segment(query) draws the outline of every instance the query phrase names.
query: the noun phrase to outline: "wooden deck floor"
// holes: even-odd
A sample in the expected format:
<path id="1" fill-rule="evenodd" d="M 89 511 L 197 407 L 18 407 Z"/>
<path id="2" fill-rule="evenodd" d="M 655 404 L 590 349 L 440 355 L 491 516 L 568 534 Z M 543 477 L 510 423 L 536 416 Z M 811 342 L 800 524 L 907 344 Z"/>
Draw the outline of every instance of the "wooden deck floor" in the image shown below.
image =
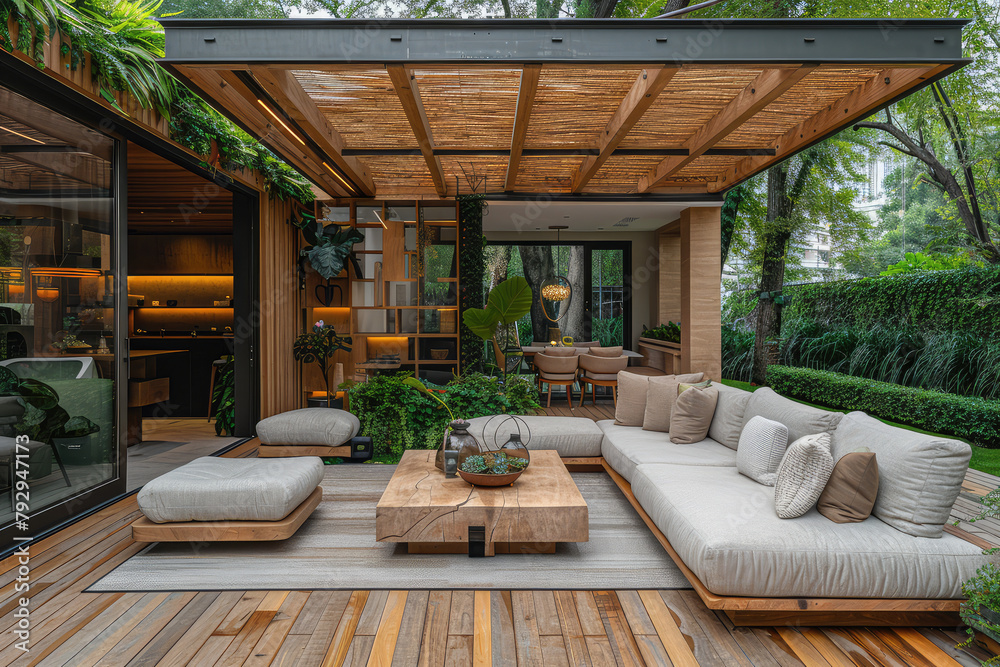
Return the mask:
<path id="1" fill-rule="evenodd" d="M 725 618 L 706 609 L 692 591 L 623 590 L 615 591 L 277 591 L 141 593 L 85 593 L 84 589 L 145 546 L 131 541 L 129 526 L 139 515 L 134 496 L 109 507 L 31 547 L 31 651 L 26 656 L 14 647 L 16 557 L 7 558 L 0 566 L 5 595 L 0 602 L 0 664 L 137 666 L 142 665 L 501 665 L 587 665 L 591 666 L 728 665 L 977 665 L 1000 647 L 986 642 L 960 651 L 954 645 L 965 637 L 957 628 L 735 629 Z M 964 512 L 995 479 L 971 472 L 958 512 Z M 553 408 L 550 413 L 605 418 L 608 409 L 581 409 Z M 256 448 L 248 443 L 229 455 L 254 456 Z M 997 536 L 996 525 L 976 523 L 977 530 Z"/>

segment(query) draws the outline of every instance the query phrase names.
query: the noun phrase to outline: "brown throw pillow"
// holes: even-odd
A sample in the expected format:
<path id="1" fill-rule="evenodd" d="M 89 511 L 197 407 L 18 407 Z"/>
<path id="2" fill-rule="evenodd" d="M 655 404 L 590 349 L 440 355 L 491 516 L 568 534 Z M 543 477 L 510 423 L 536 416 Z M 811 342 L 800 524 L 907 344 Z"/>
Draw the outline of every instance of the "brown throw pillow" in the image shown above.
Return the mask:
<path id="1" fill-rule="evenodd" d="M 836 464 L 829 480 L 818 501 L 817 508 L 822 515 L 837 523 L 851 523 L 864 521 L 870 516 L 877 497 L 879 482 L 878 467 L 875 454 L 868 452 L 851 452 L 843 456 Z"/>
<path id="2" fill-rule="evenodd" d="M 592 347 L 588 348 L 588 353 L 595 356 L 604 357 L 620 357 L 623 353 L 623 346 L 613 346 L 611 347 Z"/>
<path id="3" fill-rule="evenodd" d="M 671 415 L 679 393 L 678 386 L 682 383 L 699 382 L 703 377 L 703 373 L 694 373 L 681 375 L 653 376 L 649 378 L 646 404 L 642 426 L 643 430 L 666 432 L 670 431 Z"/>
<path id="4" fill-rule="evenodd" d="M 718 400 L 718 390 L 712 386 L 704 387 L 693 386 L 678 395 L 671 417 L 670 428 L 670 441 L 677 444 L 691 444 L 700 442 L 706 438 L 714 415 Z"/>

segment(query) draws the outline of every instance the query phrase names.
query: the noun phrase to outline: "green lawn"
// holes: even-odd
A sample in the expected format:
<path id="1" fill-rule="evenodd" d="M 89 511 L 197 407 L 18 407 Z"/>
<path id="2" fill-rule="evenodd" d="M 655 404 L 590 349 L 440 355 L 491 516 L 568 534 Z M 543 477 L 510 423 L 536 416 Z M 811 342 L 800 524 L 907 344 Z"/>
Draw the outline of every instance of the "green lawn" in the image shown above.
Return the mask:
<path id="1" fill-rule="evenodd" d="M 988 449 L 971 445 L 972 455 L 970 463 L 970 468 L 994 475 L 1000 476 L 1000 449 Z M 884 423 L 908 430 L 948 438 L 954 438 L 954 436 L 938 434 L 920 429 L 907 425 L 879 419 Z M 723 379 L 723 384 L 748 391 L 755 391 L 759 387 L 745 382 Z M 804 404 L 826 410 L 833 410 L 826 406 L 813 404 L 795 399 L 791 399 Z"/>

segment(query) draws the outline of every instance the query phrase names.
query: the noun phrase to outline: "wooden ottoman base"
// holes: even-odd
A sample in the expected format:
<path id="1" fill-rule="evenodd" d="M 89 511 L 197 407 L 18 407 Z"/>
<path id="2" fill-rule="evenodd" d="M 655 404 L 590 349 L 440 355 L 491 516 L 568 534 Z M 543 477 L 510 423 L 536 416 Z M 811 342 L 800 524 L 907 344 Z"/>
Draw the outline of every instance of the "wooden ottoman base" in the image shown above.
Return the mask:
<path id="1" fill-rule="evenodd" d="M 270 445 L 260 444 L 258 448 L 258 458 L 313 456 L 326 457 L 352 457 L 352 447 L 348 444 L 335 447 L 320 445 Z"/>
<path id="2" fill-rule="evenodd" d="M 277 521 L 223 521 L 154 523 L 144 516 L 132 524 L 132 538 L 138 542 L 204 542 L 227 541 L 270 541 L 283 540 L 292 536 L 311 514 L 322 500 L 322 487 L 317 487 L 307 498 L 287 516 Z"/>

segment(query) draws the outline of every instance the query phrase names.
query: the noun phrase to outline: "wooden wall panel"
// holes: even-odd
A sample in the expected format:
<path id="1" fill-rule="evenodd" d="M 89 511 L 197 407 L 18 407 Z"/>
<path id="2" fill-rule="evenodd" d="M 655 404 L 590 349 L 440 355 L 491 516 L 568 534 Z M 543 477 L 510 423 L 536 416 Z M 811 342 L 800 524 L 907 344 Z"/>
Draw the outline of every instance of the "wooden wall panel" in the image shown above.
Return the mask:
<path id="1" fill-rule="evenodd" d="M 658 236 L 659 265 L 657 291 L 657 312 L 653 326 L 663 324 L 669 321 L 676 322 L 681 320 L 681 243 L 679 228 L 675 225 L 671 231 L 661 231 Z"/>
<path id="2" fill-rule="evenodd" d="M 300 364 L 293 359 L 292 348 L 300 317 L 300 294 L 297 274 L 298 230 L 286 222 L 291 216 L 292 203 L 268 199 L 266 195 L 261 196 L 259 248 L 259 328 L 258 335 L 259 353 L 258 366 L 260 374 L 260 418 L 301 407 L 300 388 Z"/>
<path id="3" fill-rule="evenodd" d="M 721 207 L 705 207 L 684 209 L 680 216 L 681 329 L 682 373 L 703 371 L 712 380 L 721 381 Z"/>

